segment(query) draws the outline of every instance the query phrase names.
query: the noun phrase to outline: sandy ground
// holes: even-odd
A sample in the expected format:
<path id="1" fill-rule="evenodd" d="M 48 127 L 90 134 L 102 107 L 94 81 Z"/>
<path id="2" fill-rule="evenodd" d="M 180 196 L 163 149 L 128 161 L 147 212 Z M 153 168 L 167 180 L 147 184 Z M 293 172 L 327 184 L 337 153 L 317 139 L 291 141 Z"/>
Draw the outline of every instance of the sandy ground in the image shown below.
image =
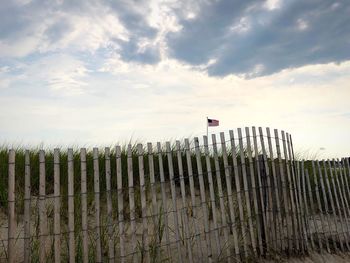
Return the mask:
<path id="1" fill-rule="evenodd" d="M 345 263 L 350 262 L 350 253 L 344 254 L 325 254 L 313 253 L 308 256 L 296 258 L 297 257 L 290 258 L 288 259 L 284 258 L 273 260 L 261 260 L 258 262 L 267 263 L 276 262 L 297 263 L 307 262 L 308 263 Z"/>

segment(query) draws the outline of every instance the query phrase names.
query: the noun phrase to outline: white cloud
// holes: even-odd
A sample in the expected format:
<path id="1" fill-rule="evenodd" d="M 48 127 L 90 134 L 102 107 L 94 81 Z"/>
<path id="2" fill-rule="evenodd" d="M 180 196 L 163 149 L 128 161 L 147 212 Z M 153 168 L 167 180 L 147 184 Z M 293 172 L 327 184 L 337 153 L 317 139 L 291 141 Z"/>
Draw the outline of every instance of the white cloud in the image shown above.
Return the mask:
<path id="1" fill-rule="evenodd" d="M 265 6 L 268 10 L 272 10 L 279 9 L 281 5 L 281 0 L 266 0 L 265 2 Z"/>
<path id="2" fill-rule="evenodd" d="M 297 22 L 297 27 L 300 31 L 304 31 L 308 29 L 309 25 L 308 25 L 307 21 L 306 21 L 303 19 L 298 19 Z"/>

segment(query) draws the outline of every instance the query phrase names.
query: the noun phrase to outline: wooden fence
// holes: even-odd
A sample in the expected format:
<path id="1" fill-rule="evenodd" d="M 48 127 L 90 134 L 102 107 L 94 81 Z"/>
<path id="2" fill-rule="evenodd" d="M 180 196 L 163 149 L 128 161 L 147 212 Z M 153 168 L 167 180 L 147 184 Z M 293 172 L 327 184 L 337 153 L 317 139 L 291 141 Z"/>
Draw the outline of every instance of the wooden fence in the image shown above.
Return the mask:
<path id="1" fill-rule="evenodd" d="M 49 154 L 40 149 L 38 154 L 26 150 L 20 164 L 16 150 L 8 150 L 7 210 L 2 208 L 0 260 L 6 262 L 188 262 L 230 262 L 253 261 L 260 257 L 273 257 L 283 255 L 303 254 L 313 251 L 326 252 L 350 251 L 350 197 L 349 186 L 350 174 L 349 159 L 313 161 L 294 161 L 292 138 L 288 133 L 252 127 L 229 132 L 228 136 L 221 132 L 218 138 L 214 135 L 209 138 L 179 141 L 172 145 L 168 142 L 134 146 L 107 148 L 101 154 L 96 147 L 91 153 L 84 148 L 78 153 L 71 148 L 63 154 L 58 148 Z M 0 174 L 2 180 L 6 180 L 5 175 Z"/>

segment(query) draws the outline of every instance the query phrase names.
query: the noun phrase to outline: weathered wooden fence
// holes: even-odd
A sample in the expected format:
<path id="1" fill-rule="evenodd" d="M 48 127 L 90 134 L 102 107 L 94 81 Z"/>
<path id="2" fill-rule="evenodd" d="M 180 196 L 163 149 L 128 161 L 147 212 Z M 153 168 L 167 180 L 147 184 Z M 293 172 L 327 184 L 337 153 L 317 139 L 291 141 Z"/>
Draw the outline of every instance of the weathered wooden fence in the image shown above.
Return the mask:
<path id="1" fill-rule="evenodd" d="M 209 138 L 179 141 L 172 145 L 168 142 L 164 145 L 129 145 L 124 149 L 118 145 L 113 149 L 105 148 L 102 155 L 97 147 L 90 152 L 83 148 L 78 153 L 70 149 L 64 154 L 58 148 L 49 154 L 40 149 L 38 155 L 28 151 L 24 152 L 24 164 L 16 160 L 16 150 L 9 150 L 7 168 L 8 172 L 7 211 L 2 211 L 0 256 L 3 262 L 173 262 L 234 262 L 254 260 L 260 257 L 272 257 L 279 255 L 303 254 L 312 251 L 328 252 L 349 251 L 350 247 L 350 195 L 349 190 L 350 170 L 348 159 L 320 161 L 294 161 L 292 139 L 288 133 L 253 128 L 238 129 L 237 134 L 230 130 L 228 137 L 222 132 L 218 138 L 214 135 Z M 5 175 L 1 174 L 0 180 L 6 180 Z M 19 171 L 18 165 L 25 168 Z"/>

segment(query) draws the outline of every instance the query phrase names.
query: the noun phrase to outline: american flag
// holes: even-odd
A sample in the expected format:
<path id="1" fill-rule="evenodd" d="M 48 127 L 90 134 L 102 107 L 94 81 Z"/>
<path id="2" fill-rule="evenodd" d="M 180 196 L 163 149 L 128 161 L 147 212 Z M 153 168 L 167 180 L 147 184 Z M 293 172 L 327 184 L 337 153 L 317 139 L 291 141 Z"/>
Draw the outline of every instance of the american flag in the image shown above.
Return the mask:
<path id="1" fill-rule="evenodd" d="M 210 127 L 219 126 L 219 120 L 212 119 L 208 119 L 208 126 Z"/>

